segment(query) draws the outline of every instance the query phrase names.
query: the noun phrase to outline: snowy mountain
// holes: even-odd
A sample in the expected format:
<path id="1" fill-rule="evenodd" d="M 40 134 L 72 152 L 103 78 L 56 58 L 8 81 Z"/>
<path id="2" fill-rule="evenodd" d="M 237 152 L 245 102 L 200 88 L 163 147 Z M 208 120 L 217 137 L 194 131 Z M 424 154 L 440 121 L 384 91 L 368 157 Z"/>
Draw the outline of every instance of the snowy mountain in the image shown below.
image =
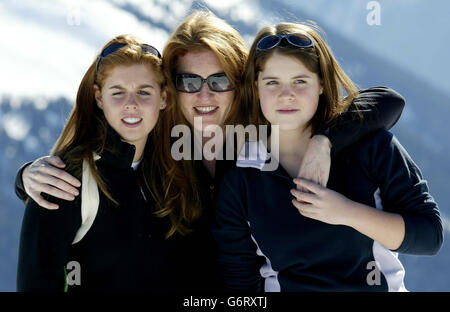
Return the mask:
<path id="1" fill-rule="evenodd" d="M 123 33 L 135 34 L 161 50 L 172 29 L 194 8 L 207 7 L 228 21 L 240 31 L 249 44 L 259 27 L 285 20 L 314 20 L 326 31 L 327 39 L 340 63 L 361 88 L 378 85 L 387 85 L 401 93 L 408 100 L 402 118 L 392 130 L 422 170 L 446 221 L 450 215 L 450 195 L 447 181 L 450 170 L 449 156 L 450 152 L 450 82 L 443 74 L 449 67 L 447 42 L 438 42 L 450 31 L 449 2 L 436 1 L 431 5 L 419 0 L 378 1 L 381 8 L 381 26 L 368 26 L 366 21 L 368 1 L 289 1 L 252 0 L 248 1 L 207 1 L 203 3 L 189 0 L 116 0 L 112 1 L 100 0 L 21 1 L 3 0 L 0 4 L 0 27 L 3 39 L 0 43 L 0 184 L 0 291 L 14 291 L 18 241 L 24 206 L 16 197 L 13 191 L 14 176 L 20 165 L 48 153 L 61 130 L 71 108 L 80 79 L 99 48 L 113 36 Z M 406 270 L 406 287 L 412 291 L 450 291 L 450 282 L 448 265 L 450 258 L 450 246 L 445 242 L 441 252 L 435 257 L 400 256 Z M 446 236 L 450 231 L 450 225 L 445 221 Z"/>

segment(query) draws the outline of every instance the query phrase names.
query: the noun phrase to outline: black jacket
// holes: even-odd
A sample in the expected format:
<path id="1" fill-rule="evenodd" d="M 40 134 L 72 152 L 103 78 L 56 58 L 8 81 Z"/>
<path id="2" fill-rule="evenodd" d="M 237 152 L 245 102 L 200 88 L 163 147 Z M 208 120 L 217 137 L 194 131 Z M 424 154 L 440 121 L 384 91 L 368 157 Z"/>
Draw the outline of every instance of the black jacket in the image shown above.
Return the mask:
<path id="1" fill-rule="evenodd" d="M 291 202 L 293 198 L 289 190 L 297 188 L 291 178 L 280 164 L 275 171 L 261 171 L 265 158 L 260 152 L 261 162 L 238 161 L 238 167 L 227 173 L 220 188 L 216 206 L 216 220 L 213 231 L 217 244 L 219 261 L 227 291 L 288 291 L 405 291 L 403 280 L 405 272 L 396 252 L 421 255 L 432 255 L 437 253 L 443 242 L 443 230 L 438 208 L 419 169 L 393 135 L 385 130 L 379 130 L 374 134 L 335 155 L 332 159 L 328 188 L 340 193 L 354 201 L 379 209 L 401 215 L 405 223 L 405 237 L 400 247 L 394 251 L 390 251 L 377 242 L 347 226 L 328 224 L 302 216 Z"/>
<path id="2" fill-rule="evenodd" d="M 213 251 L 207 248 L 213 243 L 205 244 L 204 231 L 200 225 L 195 234 L 184 237 L 177 235 L 168 239 L 163 238 L 169 228 L 166 220 L 153 216 L 155 205 L 151 200 L 151 195 L 143 188 L 141 167 L 134 171 L 131 166 L 135 150 L 134 146 L 121 141 L 116 132 L 110 128 L 109 137 L 119 151 L 118 155 L 105 151 L 96 164 L 114 199 L 120 203 L 116 207 L 101 191 L 99 208 L 93 225 L 81 241 L 72 245 L 74 237 L 81 224 L 81 212 L 80 195 L 72 202 L 50 198 L 49 200 L 59 204 L 59 210 L 48 210 L 38 206 L 34 201 L 30 200 L 26 208 L 21 231 L 17 280 L 17 290 L 22 291 L 63 291 L 65 286 L 65 271 L 70 274 L 72 267 L 64 268 L 72 261 L 78 261 L 81 269 L 81 285 L 69 285 L 68 291 L 104 290 L 109 291 L 189 291 L 214 289 L 215 285 L 211 285 L 211 281 L 217 272 L 208 272 L 208 267 L 202 264 L 210 257 L 213 262 Z M 146 147 L 145 153 L 151 153 L 151 147 Z M 199 219 L 198 224 L 210 224 Z M 193 246 L 199 246 L 193 253 Z"/>

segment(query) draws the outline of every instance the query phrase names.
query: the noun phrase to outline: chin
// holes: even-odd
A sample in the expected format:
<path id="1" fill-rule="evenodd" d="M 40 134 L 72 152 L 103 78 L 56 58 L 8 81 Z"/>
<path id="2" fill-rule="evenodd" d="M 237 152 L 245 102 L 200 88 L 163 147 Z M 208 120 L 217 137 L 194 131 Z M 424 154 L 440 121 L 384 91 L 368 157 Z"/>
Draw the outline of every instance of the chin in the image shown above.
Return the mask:
<path id="1" fill-rule="evenodd" d="M 211 131 L 212 131 L 218 127 L 222 127 L 222 123 L 212 120 L 205 121 L 205 118 L 202 118 L 202 122 L 200 126 L 200 124 L 195 124 L 194 122 L 193 128 L 194 126 L 195 130 L 202 131 L 202 132 L 206 130 Z M 207 127 L 208 129 L 206 129 Z M 208 127 L 209 125 L 209 128 Z"/>
<path id="2" fill-rule="evenodd" d="M 280 125 L 279 130 L 282 131 L 301 131 L 303 130 L 305 125 L 291 124 L 286 124 L 280 123 Z"/>

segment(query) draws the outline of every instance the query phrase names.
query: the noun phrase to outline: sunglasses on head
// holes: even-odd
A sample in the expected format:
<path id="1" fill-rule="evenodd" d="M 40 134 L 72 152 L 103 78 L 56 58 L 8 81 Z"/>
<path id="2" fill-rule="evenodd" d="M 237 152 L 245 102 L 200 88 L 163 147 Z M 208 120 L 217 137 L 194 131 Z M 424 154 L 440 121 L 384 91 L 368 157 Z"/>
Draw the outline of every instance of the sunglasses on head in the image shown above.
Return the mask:
<path id="1" fill-rule="evenodd" d="M 176 74 L 175 79 L 175 86 L 176 90 L 181 92 L 188 93 L 193 93 L 200 92 L 202 88 L 204 83 L 206 82 L 210 90 L 216 92 L 224 92 L 233 90 L 234 88 L 225 73 L 221 73 L 213 74 L 209 76 L 205 79 L 197 74 L 185 73 Z"/>
<path id="2" fill-rule="evenodd" d="M 104 48 L 98 57 L 96 61 L 96 74 L 98 71 L 98 67 L 101 59 L 113 53 L 114 53 L 121 48 L 128 45 L 125 43 L 112 43 L 112 44 Z M 150 45 L 146 44 L 141 44 L 140 46 L 144 54 L 150 54 L 157 57 L 157 58 L 161 59 L 161 55 L 159 51 L 154 47 Z"/>
<path id="3" fill-rule="evenodd" d="M 313 42 L 308 36 L 298 33 L 293 34 L 269 35 L 264 37 L 259 40 L 257 44 L 257 51 L 262 51 L 269 50 L 278 46 L 285 47 L 286 43 L 293 46 L 300 48 L 306 48 L 315 47 Z"/>

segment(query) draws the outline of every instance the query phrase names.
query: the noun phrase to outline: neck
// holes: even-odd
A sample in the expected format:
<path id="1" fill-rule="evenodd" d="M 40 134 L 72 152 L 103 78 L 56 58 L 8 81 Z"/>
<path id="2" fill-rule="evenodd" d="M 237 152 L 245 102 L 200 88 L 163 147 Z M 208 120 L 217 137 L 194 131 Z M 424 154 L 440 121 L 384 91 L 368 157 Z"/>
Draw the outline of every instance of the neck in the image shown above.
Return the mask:
<path id="1" fill-rule="evenodd" d="M 213 178 L 215 175 L 216 161 L 216 157 L 211 160 L 205 159 L 205 153 L 215 154 L 221 151 L 226 138 L 224 130 L 224 127 L 216 127 L 215 130 L 208 133 L 208 137 L 204 132 L 200 133 L 196 130 L 194 130 L 195 134 L 197 137 L 201 136 L 201 142 L 202 162 L 203 164 Z M 198 149 L 200 148 L 199 139 L 193 141 L 197 143 L 194 148 Z M 215 134 L 221 131 L 222 137 Z M 205 151 L 205 146 L 208 142 L 208 145 Z"/>
<path id="2" fill-rule="evenodd" d="M 135 147 L 136 148 L 135 153 L 133 158 L 133 162 L 134 162 L 138 161 L 142 159 L 145 146 L 145 143 L 144 145 L 140 144 L 133 144 Z"/>
<path id="3" fill-rule="evenodd" d="M 302 159 L 307 149 L 308 145 L 310 141 L 311 133 L 311 127 L 305 129 L 283 130 L 279 130 L 279 150 L 280 158 L 285 157 L 294 156 L 298 158 L 298 159 Z"/>

